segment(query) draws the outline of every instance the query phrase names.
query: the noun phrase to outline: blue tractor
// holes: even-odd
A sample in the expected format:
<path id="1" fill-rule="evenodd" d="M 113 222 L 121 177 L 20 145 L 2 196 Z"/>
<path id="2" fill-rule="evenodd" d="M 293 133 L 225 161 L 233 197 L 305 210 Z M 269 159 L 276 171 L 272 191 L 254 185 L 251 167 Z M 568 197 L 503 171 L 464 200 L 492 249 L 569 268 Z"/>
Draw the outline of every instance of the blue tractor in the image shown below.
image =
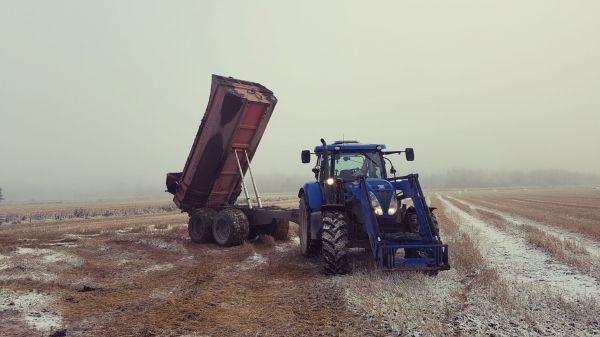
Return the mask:
<path id="1" fill-rule="evenodd" d="M 436 218 L 433 212 L 434 208 L 428 207 L 416 173 L 399 177 L 387 155 L 404 153 L 408 161 L 414 160 L 414 152 L 411 147 L 401 151 L 385 151 L 384 144 L 361 144 L 355 141 L 339 141 L 329 145 L 321 138 L 322 145 L 315 147 L 314 152 L 307 150 L 302 151 L 302 163 L 309 163 L 313 154 L 318 158 L 313 171 L 316 181 L 306 183 L 299 191 L 299 231 L 301 251 L 304 256 L 321 256 L 324 272 L 328 274 L 344 274 L 350 272 L 349 249 L 355 247 L 365 248 L 370 251 L 378 267 L 384 270 L 419 270 L 435 276 L 440 270 L 449 270 L 447 245 L 442 243 Z M 390 164 L 388 174 L 386 162 Z"/>

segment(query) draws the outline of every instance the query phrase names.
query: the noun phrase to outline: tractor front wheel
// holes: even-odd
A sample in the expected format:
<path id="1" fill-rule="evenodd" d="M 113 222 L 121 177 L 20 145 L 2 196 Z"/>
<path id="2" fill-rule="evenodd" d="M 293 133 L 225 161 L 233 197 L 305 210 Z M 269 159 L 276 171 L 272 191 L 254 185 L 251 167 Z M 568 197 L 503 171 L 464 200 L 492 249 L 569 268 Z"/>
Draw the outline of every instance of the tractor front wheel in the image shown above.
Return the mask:
<path id="1" fill-rule="evenodd" d="M 324 272 L 329 275 L 340 274 L 345 274 L 349 272 L 350 268 L 348 256 L 349 240 L 347 220 L 342 212 L 334 211 L 330 211 L 323 214 L 322 252 L 323 264 Z"/>
<path id="2" fill-rule="evenodd" d="M 214 209 L 206 208 L 200 208 L 189 211 L 188 232 L 190 237 L 193 242 L 198 243 L 207 243 L 213 241 L 212 227 L 213 219 L 217 213 Z"/>
<path id="3" fill-rule="evenodd" d="M 238 245 L 248 238 L 249 232 L 249 222 L 247 217 L 241 210 L 234 208 L 225 208 L 218 213 L 215 218 L 212 225 L 212 233 L 215 240 L 220 246 L 229 246 Z"/>

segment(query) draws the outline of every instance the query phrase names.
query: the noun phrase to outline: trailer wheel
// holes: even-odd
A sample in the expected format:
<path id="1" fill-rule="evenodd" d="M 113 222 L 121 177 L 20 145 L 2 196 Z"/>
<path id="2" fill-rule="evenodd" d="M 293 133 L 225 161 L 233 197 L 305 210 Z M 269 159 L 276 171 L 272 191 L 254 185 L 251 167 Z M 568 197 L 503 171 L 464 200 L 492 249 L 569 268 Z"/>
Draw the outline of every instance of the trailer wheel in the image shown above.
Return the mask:
<path id="1" fill-rule="evenodd" d="M 273 222 L 270 226 L 269 232 L 268 234 L 272 236 L 276 240 L 280 241 L 289 239 L 288 238 L 289 226 L 289 220 L 287 219 L 274 219 L 274 224 Z"/>
<path id="2" fill-rule="evenodd" d="M 249 232 L 249 222 L 247 217 L 241 210 L 234 208 L 225 208 L 218 213 L 215 218 L 212 225 L 212 233 L 215 240 L 220 246 L 229 246 L 238 245 L 248 238 Z"/>
<path id="3" fill-rule="evenodd" d="M 189 213 L 188 230 L 189 235 L 192 241 L 196 243 L 204 243 L 213 242 L 212 226 L 213 220 L 217 213 L 214 209 L 206 208 L 202 208 L 198 209 L 194 209 Z"/>
<path id="4" fill-rule="evenodd" d="M 322 248 L 323 267 L 325 273 L 329 275 L 340 274 L 345 274 L 350 271 L 350 267 L 348 257 L 348 247 L 349 243 L 348 232 L 348 225 L 344 215 L 338 211 L 333 211 L 329 212 L 324 212 L 323 219 Z"/>
<path id="5" fill-rule="evenodd" d="M 308 209 L 306 202 L 303 197 L 300 197 L 299 202 L 299 209 L 298 213 L 299 223 L 299 234 L 301 253 L 303 256 L 310 257 L 318 256 L 320 251 L 321 245 L 321 241 L 313 241 L 311 237 L 310 228 L 310 220 L 309 216 Z"/>

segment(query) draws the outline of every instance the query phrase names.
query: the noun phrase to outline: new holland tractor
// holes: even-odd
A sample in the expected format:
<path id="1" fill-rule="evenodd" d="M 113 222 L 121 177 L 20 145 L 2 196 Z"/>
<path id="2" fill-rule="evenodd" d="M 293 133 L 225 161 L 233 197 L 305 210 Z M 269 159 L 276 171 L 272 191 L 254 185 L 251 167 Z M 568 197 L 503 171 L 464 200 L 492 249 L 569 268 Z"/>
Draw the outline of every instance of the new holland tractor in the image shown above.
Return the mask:
<path id="1" fill-rule="evenodd" d="M 408 161 L 414 160 L 414 152 L 411 147 L 401 151 L 386 151 L 384 144 L 361 144 L 355 141 L 344 141 L 328 144 L 321 138 L 321 145 L 314 148 L 314 152 L 305 149 L 301 154 L 302 163 L 309 163 L 312 155 L 316 155 L 316 166 L 312 169 L 316 181 L 305 183 L 298 193 L 299 201 L 298 217 L 301 253 L 306 256 L 321 256 L 324 272 L 328 274 L 344 274 L 350 271 L 349 248 L 360 247 L 369 249 L 378 267 L 384 270 L 419 270 L 435 276 L 440 270 L 449 270 L 447 245 L 443 244 L 439 233 L 438 224 L 432 208 L 428 206 L 416 173 L 398 177 L 388 155 L 404 153 Z"/>

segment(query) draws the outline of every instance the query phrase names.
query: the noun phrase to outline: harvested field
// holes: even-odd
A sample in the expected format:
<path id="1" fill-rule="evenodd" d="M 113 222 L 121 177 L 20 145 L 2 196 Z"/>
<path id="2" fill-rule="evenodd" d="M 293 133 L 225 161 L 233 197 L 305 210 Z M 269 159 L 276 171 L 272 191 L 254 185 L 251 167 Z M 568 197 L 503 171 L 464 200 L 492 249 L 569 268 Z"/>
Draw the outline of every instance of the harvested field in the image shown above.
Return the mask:
<path id="1" fill-rule="evenodd" d="M 599 243 L 592 224 L 598 225 L 593 191 L 490 191 L 485 192 L 440 192 L 429 195 L 440 222 L 443 240 L 450 245 L 451 270 L 432 277 L 417 273 L 383 273 L 373 268 L 367 255 L 362 250 L 352 250 L 353 272 L 346 276 L 327 277 L 321 274 L 318 260 L 303 258 L 299 252 L 296 226 L 292 226 L 289 241 L 275 241 L 267 235 L 237 247 L 224 248 L 211 244 L 192 244 L 187 233 L 187 215 L 157 205 L 170 205 L 163 201 L 135 204 L 2 206 L 2 211 L 13 214 L 71 214 L 79 207 L 94 215 L 103 210 L 127 210 L 110 216 L 46 217 L 36 220 L 0 224 L 0 325 L 7 336 L 80 336 L 103 335 L 134 336 L 356 336 L 519 335 L 600 335 Z M 266 200 L 271 204 L 296 206 L 293 196 L 275 196 Z M 584 231 L 581 222 L 564 220 L 574 218 L 586 223 Z M 567 216 L 563 209 L 575 204 Z M 131 213 L 134 209 L 155 211 Z"/>

